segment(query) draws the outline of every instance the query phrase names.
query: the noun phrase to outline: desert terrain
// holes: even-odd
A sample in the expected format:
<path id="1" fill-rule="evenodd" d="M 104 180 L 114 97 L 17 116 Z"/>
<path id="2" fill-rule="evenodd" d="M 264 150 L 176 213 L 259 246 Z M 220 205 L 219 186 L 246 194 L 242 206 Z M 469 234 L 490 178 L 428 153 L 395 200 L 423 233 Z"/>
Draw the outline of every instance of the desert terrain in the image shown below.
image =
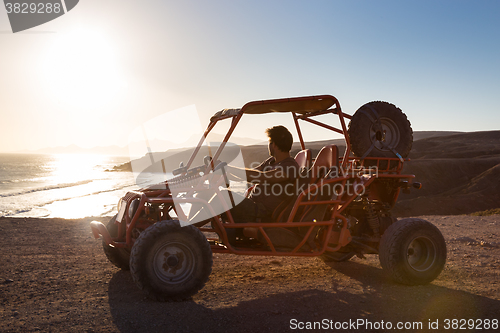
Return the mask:
<path id="1" fill-rule="evenodd" d="M 342 332 L 374 332 L 397 331 L 396 324 L 408 325 L 406 332 L 457 331 L 461 326 L 468 331 L 495 331 L 500 315 L 500 131 L 468 133 L 415 133 L 415 142 L 404 172 L 414 174 L 424 189 L 401 195 L 394 212 L 398 218 L 413 216 L 428 220 L 440 229 L 446 239 L 448 258 L 444 270 L 436 280 L 425 286 L 407 286 L 395 284 L 385 277 L 376 255 L 367 255 L 366 259 L 354 258 L 347 262 L 326 264 L 317 258 L 271 257 L 256 257 L 215 254 L 212 273 L 205 287 L 190 300 L 182 302 L 160 303 L 147 299 L 134 284 L 129 273 L 118 269 L 108 262 L 102 250 L 101 241 L 93 239 L 89 224 L 91 218 L 75 220 L 19 218 L 0 218 L 0 231 L 3 236 L 0 257 L 0 332 L 293 332 L 318 322 L 322 325 L 305 332 L 335 332 L 335 324 L 349 324 Z M 241 150 L 246 163 L 263 160 L 267 155 L 265 146 L 249 146 Z M 319 142 L 310 146 L 316 152 L 327 142 Z M 488 210 L 484 215 L 471 213 Z M 352 322 L 365 324 L 353 327 Z"/>
<path id="2" fill-rule="evenodd" d="M 90 219 L 81 220 L 0 218 L 0 230 L 3 236 L 0 258 L 0 332 L 294 332 L 300 323 L 331 321 L 341 323 L 364 320 L 376 325 L 382 321 L 393 324 L 420 325 L 404 332 L 428 332 L 445 331 L 446 320 L 474 319 L 476 323 L 483 322 L 482 332 L 495 330 L 484 330 L 486 320 L 500 320 L 500 216 L 445 215 L 440 216 L 422 216 L 441 230 L 446 240 L 448 251 L 447 263 L 441 275 L 429 285 L 419 286 L 398 285 L 387 279 L 383 273 L 376 255 L 367 255 L 366 259 L 353 258 L 349 262 L 326 264 L 316 258 L 255 257 L 215 254 L 212 273 L 205 287 L 190 300 L 182 302 L 160 303 L 147 299 L 132 281 L 129 272 L 119 270 L 108 262 L 102 250 L 101 241 L 93 239 L 89 225 Z M 361 326 L 355 328 L 351 326 L 342 332 L 392 331 Z M 304 330 L 310 332 L 332 332 L 340 330 L 328 329 Z M 429 329 L 429 322 L 438 324 L 439 330 Z"/>

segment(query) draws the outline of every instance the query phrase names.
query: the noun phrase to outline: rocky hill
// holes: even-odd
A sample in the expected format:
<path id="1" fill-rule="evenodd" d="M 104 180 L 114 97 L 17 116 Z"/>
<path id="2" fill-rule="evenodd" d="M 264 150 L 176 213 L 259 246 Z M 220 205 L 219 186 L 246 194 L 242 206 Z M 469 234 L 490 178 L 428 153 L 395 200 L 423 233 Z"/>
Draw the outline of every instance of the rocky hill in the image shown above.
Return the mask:
<path id="1" fill-rule="evenodd" d="M 395 210 L 399 216 L 410 216 L 428 214 L 462 214 L 500 207 L 500 131 L 489 131 L 485 132 L 477 132 L 463 133 L 439 137 L 432 137 L 415 141 L 410 155 L 411 161 L 406 163 L 402 172 L 416 175 L 416 181 L 423 183 L 423 188 L 408 195 L 402 194 Z"/>
<path id="2" fill-rule="evenodd" d="M 397 216 L 413 216 L 431 214 L 463 214 L 500 207 L 500 131 L 470 132 L 415 132 L 413 147 L 409 155 L 410 161 L 406 162 L 403 170 L 404 174 L 415 174 L 416 180 L 424 185 L 421 190 L 414 190 L 409 194 L 401 194 L 394 211 Z M 247 167 L 251 166 L 253 162 L 260 162 L 268 157 L 267 145 L 255 145 L 238 147 L 234 145 L 229 147 L 220 159 L 230 162 L 241 152 L 244 162 Z M 170 171 L 178 167 L 180 162 L 186 163 L 194 149 L 179 149 L 161 153 L 153 153 L 153 159 L 157 162 L 145 171 L 162 172 L 163 165 L 159 162 L 163 158 L 166 171 Z M 346 147 L 342 138 L 328 141 L 309 142 L 305 145 L 316 155 L 322 147 L 328 144 L 337 144 L 341 155 Z M 203 156 L 209 154 L 209 149 L 204 146 L 203 151 L 199 153 L 193 165 L 201 165 Z M 130 162 L 114 168 L 116 170 L 131 171 Z M 300 144 L 294 143 L 292 150 L 292 157 L 300 150 Z M 151 160 L 150 156 L 146 156 L 141 159 L 146 162 Z M 212 154 L 217 147 L 211 147 Z"/>

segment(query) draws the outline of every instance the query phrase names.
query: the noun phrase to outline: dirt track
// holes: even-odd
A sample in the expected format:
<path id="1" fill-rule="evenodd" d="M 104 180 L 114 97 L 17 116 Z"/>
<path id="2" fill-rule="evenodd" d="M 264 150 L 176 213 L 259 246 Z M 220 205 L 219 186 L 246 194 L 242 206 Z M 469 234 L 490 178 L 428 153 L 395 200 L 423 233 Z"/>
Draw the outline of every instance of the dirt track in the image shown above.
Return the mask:
<path id="1" fill-rule="evenodd" d="M 410 287 L 394 284 L 384 277 L 376 256 L 328 265 L 315 258 L 252 257 L 228 255 L 215 255 L 213 271 L 207 286 L 188 302 L 159 303 L 146 299 L 133 283 L 128 272 L 122 272 L 107 262 L 99 241 L 95 241 L 91 235 L 88 220 L 26 219 L 0 218 L 0 231 L 3 236 L 0 258 L 0 332 L 44 331 L 48 332 L 295 332 L 293 318 L 300 322 L 347 322 L 365 319 L 373 324 L 373 330 L 368 326 L 351 327 L 341 332 L 387 331 L 374 329 L 384 320 L 385 327 L 389 321 L 396 332 L 397 322 L 422 323 L 422 329 L 410 329 L 405 332 L 437 332 L 428 328 L 429 322 L 439 321 L 440 332 L 444 330 L 445 319 L 500 319 L 500 215 L 479 217 L 463 216 L 432 216 L 424 217 L 439 227 L 445 236 L 448 249 L 448 263 L 440 276 L 431 285 Z M 340 331 L 334 329 L 306 330 L 308 332 Z"/>

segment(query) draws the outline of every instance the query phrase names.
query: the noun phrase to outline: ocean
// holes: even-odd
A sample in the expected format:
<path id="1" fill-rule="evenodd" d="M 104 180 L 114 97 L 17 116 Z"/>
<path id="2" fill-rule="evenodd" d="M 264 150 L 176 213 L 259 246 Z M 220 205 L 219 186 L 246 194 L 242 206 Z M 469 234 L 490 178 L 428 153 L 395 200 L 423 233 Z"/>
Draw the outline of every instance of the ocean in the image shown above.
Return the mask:
<path id="1" fill-rule="evenodd" d="M 105 171 L 130 160 L 128 157 L 120 157 L 97 155 L 62 154 L 58 155 L 12 154 L 0 154 L 0 216 L 20 217 L 63 218 L 71 219 L 95 216 L 111 216 L 115 215 L 118 201 L 127 191 L 138 189 L 131 172 L 115 172 Z"/>

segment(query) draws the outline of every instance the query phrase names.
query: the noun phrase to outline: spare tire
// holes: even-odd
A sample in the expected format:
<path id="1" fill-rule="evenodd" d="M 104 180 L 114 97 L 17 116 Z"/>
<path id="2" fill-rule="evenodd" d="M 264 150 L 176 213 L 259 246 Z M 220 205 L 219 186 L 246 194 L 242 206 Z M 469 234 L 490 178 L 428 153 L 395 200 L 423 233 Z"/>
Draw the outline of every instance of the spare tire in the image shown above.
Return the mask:
<path id="1" fill-rule="evenodd" d="M 411 125 L 406 116 L 399 108 L 392 104 L 381 101 L 375 101 L 366 104 L 360 107 L 353 116 L 349 124 L 348 134 L 350 139 L 352 153 L 357 157 L 399 157 L 406 158 L 410 152 L 413 140 L 413 134 Z"/>

